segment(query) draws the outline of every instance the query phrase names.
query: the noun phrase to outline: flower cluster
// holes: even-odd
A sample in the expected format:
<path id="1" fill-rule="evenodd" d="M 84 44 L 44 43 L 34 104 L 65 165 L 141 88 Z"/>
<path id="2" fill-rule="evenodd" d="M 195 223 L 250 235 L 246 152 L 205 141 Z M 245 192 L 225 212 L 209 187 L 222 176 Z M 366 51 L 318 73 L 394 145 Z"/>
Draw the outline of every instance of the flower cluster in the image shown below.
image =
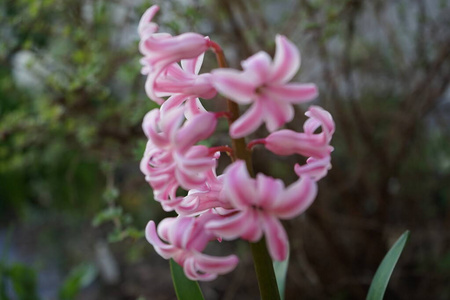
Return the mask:
<path id="1" fill-rule="evenodd" d="M 186 275 L 193 280 L 211 280 L 234 269 L 238 261 L 237 256 L 215 257 L 202 253 L 209 242 L 215 240 L 230 240 L 239 238 L 254 242 L 265 236 L 270 256 L 276 260 L 284 260 L 288 252 L 288 237 L 280 221 L 298 216 L 310 206 L 317 194 L 317 181 L 325 176 L 330 168 L 331 140 L 334 130 L 334 123 L 330 113 L 317 106 L 311 106 L 306 113 L 307 118 L 302 133 L 280 128 L 295 117 L 293 105 L 309 101 L 317 96 L 317 87 L 313 84 L 290 83 L 300 66 L 300 55 L 295 45 L 282 35 L 276 36 L 276 52 L 273 60 L 266 52 L 259 52 L 242 62 L 242 71 L 224 68 L 216 69 L 208 73 L 199 73 L 205 52 L 209 49 L 217 50 L 218 45 L 208 38 L 196 33 L 186 33 L 176 36 L 158 32 L 158 25 L 152 21 L 159 8 L 153 5 L 143 15 L 138 29 L 141 40 L 139 46 L 142 57 L 142 73 L 147 76 L 145 87 L 148 96 L 162 107 L 149 111 L 143 120 L 143 128 L 148 140 L 141 166 L 141 170 L 154 192 L 154 197 L 166 211 L 175 211 L 179 216 L 175 218 L 166 218 L 157 227 L 153 221 L 149 222 L 146 229 L 146 238 L 160 255 L 167 259 L 172 258 L 183 267 Z M 218 93 L 238 104 L 250 105 L 248 110 L 230 125 L 229 134 L 232 139 L 244 138 L 253 133 L 264 123 L 270 133 L 266 138 L 249 141 L 248 149 L 260 144 L 277 155 L 288 155 L 297 154 L 307 157 L 306 163 L 293 167 L 299 179 L 288 187 L 280 180 L 261 174 L 251 177 L 243 160 L 234 160 L 220 176 L 216 174 L 217 161 L 222 151 L 232 155 L 232 149 L 225 145 L 208 147 L 198 143 L 214 134 L 219 117 L 230 117 L 228 112 L 207 112 L 199 99 L 212 99 Z M 186 196 L 176 195 L 180 188 L 188 192 Z"/>

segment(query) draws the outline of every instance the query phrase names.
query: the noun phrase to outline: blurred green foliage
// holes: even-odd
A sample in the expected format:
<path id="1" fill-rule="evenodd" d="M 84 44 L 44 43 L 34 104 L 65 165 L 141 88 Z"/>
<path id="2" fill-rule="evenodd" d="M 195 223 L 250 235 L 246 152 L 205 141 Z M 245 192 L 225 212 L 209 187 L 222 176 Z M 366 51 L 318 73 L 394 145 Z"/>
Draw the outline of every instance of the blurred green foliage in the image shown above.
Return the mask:
<path id="1" fill-rule="evenodd" d="M 20 263 L 16 263 L 9 266 L 0 265 L 0 291 L 1 299 L 8 300 L 13 299 L 8 296 L 6 289 L 7 281 L 10 280 L 13 289 L 17 299 L 24 300 L 38 300 L 40 299 L 37 292 L 37 278 L 35 270 Z"/>
<path id="2" fill-rule="evenodd" d="M 17 299 L 20 300 L 40 300 L 41 298 L 38 293 L 37 282 L 38 277 L 35 269 L 22 263 L 13 263 L 9 265 L 5 265 L 2 261 L 0 264 L 0 299 L 5 300 Z M 65 279 L 59 289 L 59 300 L 74 300 L 82 288 L 83 288 L 89 285 L 96 279 L 98 272 L 94 265 L 82 264 L 74 268 Z M 11 285 L 11 290 L 6 289 Z"/>
<path id="3" fill-rule="evenodd" d="M 50 262 L 69 274 L 59 292 L 59 299 L 74 299 L 81 288 L 91 283 L 97 272 L 93 266 L 82 262 L 93 259 L 76 248 L 93 250 L 94 239 L 92 231 L 108 231 L 104 234 L 111 241 L 121 241 L 127 238 L 138 239 L 143 236 L 143 228 L 149 216 L 145 209 L 152 206 L 151 191 L 139 173 L 139 161 L 145 146 L 145 137 L 141 129 L 142 118 L 154 105 L 144 94 L 137 47 L 138 39 L 136 28 L 140 16 L 149 5 L 148 1 L 137 4 L 113 3 L 109 1 L 47 0 L 6 0 L 0 2 L 0 17 L 2 21 L 0 51 L 0 229 L 10 223 L 16 224 L 16 230 L 36 230 L 35 236 L 26 238 L 36 244 L 34 256 L 44 265 Z M 6 299 L 5 282 L 10 282 L 18 299 L 36 299 L 36 270 L 23 264 L 1 265 L 2 285 L 2 298 Z M 79 230 L 90 226 L 95 225 L 81 238 Z M 78 246 L 74 249 L 72 245 L 80 242 L 80 238 L 91 244 Z"/>
<path id="4" fill-rule="evenodd" d="M 104 204 L 100 201 L 106 181 L 100 165 L 106 161 L 113 162 L 116 168 L 121 167 L 123 163 L 138 160 L 133 154 L 142 154 L 142 135 L 140 125 L 143 116 L 153 105 L 143 94 L 137 45 L 136 22 L 144 7 L 131 6 L 117 7 L 105 1 L 67 1 L 55 0 L 35 1 L 25 0 L 13 1 L 7 0 L 0 4 L 1 18 L 7 21 L 0 32 L 2 41 L 0 52 L 0 140 L 0 218 L 4 220 L 23 216 L 28 205 L 44 208 L 59 209 L 75 209 L 75 213 L 96 213 Z M 128 33 L 135 37 L 127 41 L 120 40 Z M 117 18 L 118 11 L 124 15 Z"/>
<path id="5" fill-rule="evenodd" d="M 93 265 L 89 264 L 82 264 L 77 266 L 73 269 L 71 271 L 67 277 L 64 281 L 60 289 L 59 294 L 59 300 L 73 300 L 82 288 L 87 286 L 91 284 L 97 276 L 98 272 L 97 268 Z"/>

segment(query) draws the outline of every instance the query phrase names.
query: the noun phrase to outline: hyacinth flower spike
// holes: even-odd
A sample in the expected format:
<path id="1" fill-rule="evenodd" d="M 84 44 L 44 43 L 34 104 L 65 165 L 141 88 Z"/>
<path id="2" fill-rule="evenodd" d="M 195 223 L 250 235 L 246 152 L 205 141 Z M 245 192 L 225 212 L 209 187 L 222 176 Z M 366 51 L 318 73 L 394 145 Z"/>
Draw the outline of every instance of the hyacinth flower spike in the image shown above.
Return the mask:
<path id="1" fill-rule="evenodd" d="M 330 155 L 333 149 L 330 143 L 334 130 L 334 122 L 329 113 L 319 107 L 311 106 L 306 114 L 308 118 L 301 133 L 278 129 L 294 118 L 294 105 L 312 100 L 318 95 L 316 85 L 291 82 L 300 67 L 300 54 L 295 45 L 283 36 L 277 34 L 275 55 L 272 59 L 266 52 L 258 52 L 241 63 L 243 71 L 228 69 L 222 47 L 203 35 L 191 32 L 174 36 L 158 32 L 158 25 L 152 21 L 159 8 L 153 5 L 143 16 L 139 24 L 142 71 L 147 77 L 145 88 L 148 96 L 162 106 L 149 112 L 144 119 L 143 128 L 148 140 L 146 149 L 141 164 L 141 169 L 153 190 L 154 199 L 160 202 L 164 210 L 177 212 L 178 217 L 164 219 L 157 227 L 153 221 L 149 222 L 146 229 L 146 238 L 163 258 L 172 259 L 182 266 L 187 277 L 193 280 L 211 280 L 234 269 L 238 261 L 237 256 L 216 257 L 203 253 L 208 243 L 214 240 L 231 240 L 239 238 L 250 241 L 262 300 L 280 299 L 271 260 L 284 260 L 288 254 L 289 245 L 287 234 L 280 221 L 293 218 L 303 213 L 313 202 L 317 194 L 317 180 L 325 176 L 330 166 Z M 308 157 L 305 165 L 295 165 L 294 170 L 299 177 L 297 181 L 286 187 L 282 181 L 262 174 L 253 175 L 250 148 L 261 143 L 270 151 L 279 155 L 299 154 Z M 217 119 L 222 116 L 227 116 L 232 148 L 222 144 L 208 147 L 199 143 L 210 137 L 216 129 Z M 218 92 L 227 98 L 227 112 L 208 113 L 199 99 L 212 99 Z M 215 52 L 219 68 L 207 73 L 199 73 L 205 52 L 210 48 Z M 265 138 L 254 140 L 247 146 L 244 138 L 257 130 L 264 123 L 270 134 Z M 227 152 L 233 162 L 217 177 L 216 172 L 220 152 Z M 249 109 L 240 117 L 238 104 L 248 105 Z M 180 197 L 180 188 L 187 193 Z"/>

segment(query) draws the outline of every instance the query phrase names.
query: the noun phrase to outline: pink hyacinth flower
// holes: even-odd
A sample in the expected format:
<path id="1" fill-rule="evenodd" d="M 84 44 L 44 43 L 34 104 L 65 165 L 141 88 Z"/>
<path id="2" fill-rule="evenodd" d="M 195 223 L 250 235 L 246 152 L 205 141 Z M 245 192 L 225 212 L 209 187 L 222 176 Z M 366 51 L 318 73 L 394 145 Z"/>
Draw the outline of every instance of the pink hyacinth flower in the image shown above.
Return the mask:
<path id="1" fill-rule="evenodd" d="M 288 83 L 297 72 L 300 66 L 300 55 L 298 49 L 285 36 L 277 35 L 276 40 L 276 52 L 273 62 L 267 53 L 259 52 L 242 62 L 243 71 L 238 71 L 231 69 L 218 69 L 212 71 L 213 84 L 219 92 L 234 101 L 241 104 L 251 104 L 250 108 L 237 120 L 230 126 L 230 135 L 234 138 L 243 137 L 255 131 L 264 122 L 268 130 L 272 132 L 293 119 L 294 115 L 292 104 L 302 103 L 314 99 L 317 95 L 317 87 L 313 84 Z"/>
<path id="2" fill-rule="evenodd" d="M 331 160 L 330 156 L 320 158 L 316 158 L 312 157 L 308 158 L 305 165 L 301 165 L 297 164 L 294 166 L 294 170 L 297 175 L 301 177 L 302 176 L 308 176 L 312 178 L 317 181 L 321 179 L 326 176 L 328 172 L 331 168 Z"/>
<path id="3" fill-rule="evenodd" d="M 315 131 L 317 129 L 320 127 L 322 128 L 322 132 L 325 141 L 329 143 L 335 130 L 335 124 L 332 117 L 330 113 L 324 109 L 318 106 L 310 106 L 308 110 L 305 114 L 309 118 L 304 125 L 304 129 L 305 133 L 312 135 Z"/>
<path id="4" fill-rule="evenodd" d="M 183 114 L 183 107 L 179 107 L 167 112 L 162 119 L 159 110 L 155 109 L 151 111 L 145 116 L 143 124 L 143 129 L 149 140 L 143 159 L 141 161 L 141 170 L 144 174 L 147 180 L 153 188 L 156 200 L 163 202 L 163 207 L 167 210 L 177 205 L 179 201 L 175 201 L 175 192 L 179 186 L 188 189 L 197 188 L 203 185 L 208 171 L 216 166 L 216 160 L 206 146 L 194 144 L 201 140 L 208 138 L 215 129 L 217 122 L 217 118 L 215 114 L 209 113 L 203 113 L 197 115 L 182 125 L 184 119 Z M 166 200 L 173 199 L 172 203 Z"/>
<path id="5" fill-rule="evenodd" d="M 165 68 L 164 70 L 157 79 L 154 84 L 154 91 L 159 97 L 167 96 L 171 96 L 175 94 L 181 94 L 187 97 L 198 97 L 206 99 L 212 99 L 217 93 L 217 92 L 211 83 L 211 74 L 207 73 L 198 75 L 203 60 L 204 54 L 202 53 L 201 55 L 192 59 L 185 59 L 181 60 L 181 67 L 178 63 L 174 63 Z"/>
<path id="6" fill-rule="evenodd" d="M 206 179 L 203 186 L 196 189 L 189 190 L 187 195 L 176 208 L 176 212 L 180 215 L 197 215 L 204 212 L 210 209 L 214 209 L 219 208 L 229 210 L 233 209 L 233 207 L 227 200 L 219 196 L 223 188 L 223 175 L 217 177 L 214 170 L 210 170 L 206 175 Z"/>
<path id="7" fill-rule="evenodd" d="M 238 262 L 238 258 L 234 255 L 230 255 L 225 257 L 216 257 L 201 253 L 205 248 L 208 242 L 217 239 L 216 237 L 204 228 L 206 222 L 216 219 L 220 216 L 210 213 L 206 213 L 198 217 L 189 217 L 167 218 L 162 221 L 156 230 L 154 221 L 149 222 L 146 228 L 146 237 L 149 243 L 153 245 L 157 253 L 166 259 L 172 258 L 177 263 L 182 266 L 187 277 L 192 280 L 200 280 L 207 281 L 214 280 L 218 274 L 224 274 L 233 270 L 236 266 Z M 163 242 L 160 237 L 164 240 Z"/>
<path id="8" fill-rule="evenodd" d="M 169 148 L 182 153 L 183 152 L 196 143 L 209 137 L 214 131 L 217 124 L 217 117 L 215 114 L 206 112 L 195 116 L 195 118 L 188 120 L 183 124 L 184 117 L 183 114 L 184 112 L 182 106 L 167 112 L 162 119 L 160 115 L 160 109 L 152 109 L 144 118 L 143 125 L 144 134 L 159 148 Z"/>
<path id="9" fill-rule="evenodd" d="M 140 163 L 140 170 L 145 176 L 145 180 L 149 183 L 153 190 L 155 200 L 160 201 L 164 210 L 171 211 L 181 202 L 182 198 L 176 198 L 176 191 L 179 186 L 179 184 L 174 175 L 174 167 L 173 160 L 171 157 L 170 152 L 157 148 L 151 141 L 148 141 L 146 149 Z"/>
<path id="10" fill-rule="evenodd" d="M 163 104 L 163 99 L 158 96 L 155 90 L 155 85 L 156 81 L 162 72 L 169 66 L 183 59 L 192 59 L 197 57 L 206 51 L 210 46 L 210 39 L 197 33 L 188 32 L 177 36 L 172 36 L 167 33 L 156 33 L 157 25 L 151 21 L 158 10 L 158 6 L 151 6 L 143 16 L 140 21 L 138 29 L 141 40 L 139 44 L 139 50 L 145 56 L 140 60 L 143 65 L 142 73 L 148 75 L 145 87 L 147 94 L 151 99 L 159 104 Z"/>
<path id="11" fill-rule="evenodd" d="M 207 112 L 198 98 L 210 99 L 218 93 L 212 86 L 209 73 L 198 75 L 200 69 L 204 58 L 204 53 L 199 56 L 192 59 L 181 60 L 181 68 L 178 63 L 174 63 L 166 68 L 156 81 L 154 86 L 154 90 L 159 97 L 170 96 L 160 107 L 162 114 L 171 109 L 179 106 L 185 103 L 185 115 L 187 120 L 200 113 Z"/>
<path id="12" fill-rule="evenodd" d="M 287 235 L 279 219 L 290 219 L 301 214 L 310 206 L 317 194 L 317 187 L 316 182 L 306 175 L 293 184 L 286 188 L 281 180 L 275 179 L 259 173 L 255 180 L 249 176 L 244 161 L 236 161 L 225 170 L 222 196 L 238 211 L 224 219 L 208 221 L 206 228 L 225 239 L 234 239 L 239 237 L 254 242 L 258 241 L 265 234 L 267 245 L 271 257 L 276 260 L 284 260 L 288 252 L 288 240 Z"/>
<path id="13" fill-rule="evenodd" d="M 335 129 L 334 121 L 329 113 L 320 107 L 316 106 L 311 106 L 305 114 L 310 118 L 304 123 L 304 132 L 300 133 L 290 130 L 280 130 L 272 133 L 264 139 L 256 140 L 251 142 L 250 145 L 260 143 L 264 144 L 267 149 L 272 152 L 279 155 L 286 155 L 299 154 L 307 157 L 324 158 L 330 155 L 333 149 L 330 145 L 330 142 Z M 318 128 L 322 129 L 320 133 L 314 133 Z"/>

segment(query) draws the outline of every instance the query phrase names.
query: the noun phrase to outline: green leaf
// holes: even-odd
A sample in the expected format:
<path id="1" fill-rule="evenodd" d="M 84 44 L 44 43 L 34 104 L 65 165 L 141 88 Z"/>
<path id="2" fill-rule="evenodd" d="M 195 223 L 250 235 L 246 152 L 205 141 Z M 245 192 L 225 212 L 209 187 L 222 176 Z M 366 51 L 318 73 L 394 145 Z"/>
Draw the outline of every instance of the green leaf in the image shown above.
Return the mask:
<path id="1" fill-rule="evenodd" d="M 97 227 L 102 224 L 108 221 L 111 221 L 117 218 L 119 218 L 123 215 L 123 211 L 121 207 L 108 207 L 97 214 L 94 218 L 92 222 L 93 227 Z"/>
<path id="2" fill-rule="evenodd" d="M 405 231 L 399 239 L 395 243 L 388 252 L 381 263 L 376 272 L 372 281 L 366 300 L 382 300 L 390 278 L 394 268 L 399 258 L 408 239 L 409 235 L 409 231 Z"/>
<path id="3" fill-rule="evenodd" d="M 289 252 L 285 260 L 281 261 L 273 261 L 273 265 L 276 279 L 279 292 L 281 300 L 284 300 L 286 278 L 289 262 Z"/>
<path id="4" fill-rule="evenodd" d="M 73 269 L 68 276 L 64 281 L 62 286 L 59 292 L 59 299 L 64 300 L 73 300 L 81 289 L 91 284 L 96 278 L 98 273 L 97 269 L 94 265 L 90 264 L 81 264 Z"/>
<path id="5" fill-rule="evenodd" d="M 0 299 L 5 300 L 10 300 L 6 292 L 7 282 L 7 271 L 3 265 L 1 261 L 0 262 Z"/>
<path id="6" fill-rule="evenodd" d="M 172 259 L 170 261 L 170 268 L 173 282 L 176 294 L 178 300 L 204 300 L 201 290 L 198 283 L 196 281 L 192 281 L 185 276 L 183 268 Z"/>
<path id="7" fill-rule="evenodd" d="M 31 268 L 21 264 L 17 263 L 12 265 L 9 269 L 9 276 L 12 282 L 13 288 L 15 292 L 18 299 L 25 300 L 37 300 L 39 299 L 37 291 L 37 279 L 36 272 Z"/>
<path id="8" fill-rule="evenodd" d="M 127 227 L 123 232 L 123 234 L 127 237 L 129 237 L 133 239 L 139 239 L 144 237 L 145 235 L 144 230 L 133 228 L 135 227 Z"/>

